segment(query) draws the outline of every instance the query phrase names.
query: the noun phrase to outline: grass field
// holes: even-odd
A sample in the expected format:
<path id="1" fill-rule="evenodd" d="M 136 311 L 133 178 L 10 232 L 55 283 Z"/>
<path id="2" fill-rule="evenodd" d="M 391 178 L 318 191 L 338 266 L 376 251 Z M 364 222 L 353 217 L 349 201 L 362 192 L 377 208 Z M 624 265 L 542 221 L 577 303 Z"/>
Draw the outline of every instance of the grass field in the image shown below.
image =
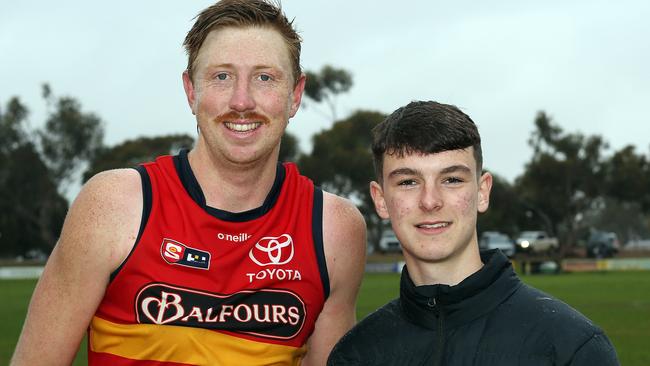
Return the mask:
<path id="1" fill-rule="evenodd" d="M 614 344 L 623 366 L 650 366 L 650 287 L 650 272 L 611 272 L 609 273 L 591 273 L 531 276 L 522 277 L 524 281 L 557 297 L 575 307 L 604 329 Z M 7 364 L 15 346 L 25 315 L 29 298 L 35 284 L 36 280 L 0 280 L 0 295 L 3 300 L 0 306 L 0 320 L 2 327 L 0 334 L 0 365 Z M 367 274 L 362 285 L 358 303 L 357 314 L 359 320 L 377 308 L 398 295 L 399 274 Z M 85 341 L 82 350 L 73 365 L 85 365 Z"/>

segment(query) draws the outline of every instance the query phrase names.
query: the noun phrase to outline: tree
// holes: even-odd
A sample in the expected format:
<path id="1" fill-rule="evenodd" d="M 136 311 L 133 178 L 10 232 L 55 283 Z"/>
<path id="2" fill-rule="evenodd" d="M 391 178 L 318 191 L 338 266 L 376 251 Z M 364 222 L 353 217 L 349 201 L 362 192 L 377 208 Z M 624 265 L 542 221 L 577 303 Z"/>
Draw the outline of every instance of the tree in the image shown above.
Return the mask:
<path id="1" fill-rule="evenodd" d="M 25 123 L 28 113 L 27 108 L 23 105 L 17 97 L 13 97 L 7 104 L 6 111 L 3 112 L 0 106 L 0 153 L 5 154 L 28 141 L 28 132 L 26 128 Z M 4 159 L 0 164 L 7 161 Z"/>
<path id="2" fill-rule="evenodd" d="M 605 187 L 604 191 L 606 195 L 621 201 L 633 202 L 637 203 L 646 214 L 650 213 L 650 193 L 648 189 L 650 186 L 650 162 L 645 156 L 636 154 L 634 146 L 629 145 L 623 148 L 612 155 L 604 164 Z"/>
<path id="3" fill-rule="evenodd" d="M 322 132 L 313 136 L 313 149 L 311 154 L 302 156 L 299 161 L 299 165 L 303 173 L 311 178 L 317 185 L 321 185 L 327 191 L 349 198 L 356 203 L 365 218 L 369 228 L 369 237 L 374 244 L 378 241 L 381 229 L 381 221 L 375 213 L 374 208 L 369 192 L 369 182 L 375 178 L 371 148 L 371 129 L 384 119 L 385 115 L 378 112 L 364 111 L 358 111 L 349 117 L 334 124 L 331 129 Z"/>
<path id="4" fill-rule="evenodd" d="M 123 142 L 112 147 L 104 147 L 99 149 L 90 163 L 88 168 L 83 175 L 83 181 L 86 181 L 96 174 L 102 171 L 112 169 L 133 167 L 141 163 L 151 161 L 157 157 L 163 155 L 174 154 L 183 148 L 189 148 L 194 144 L 194 140 L 191 136 L 184 134 L 177 134 L 155 137 L 141 137 Z"/>
<path id="5" fill-rule="evenodd" d="M 279 161 L 288 162 L 294 162 L 298 161 L 301 153 L 299 147 L 299 142 L 297 138 L 292 134 L 287 131 L 285 131 L 282 137 L 280 148 L 279 157 Z"/>
<path id="6" fill-rule="evenodd" d="M 602 197 L 592 201 L 589 209 L 586 211 L 582 220 L 584 224 L 579 236 L 585 239 L 587 238 L 590 230 L 609 231 L 617 233 L 621 244 L 623 244 L 630 240 L 646 238 L 650 235 L 650 228 L 649 223 L 646 217 L 643 213 L 639 202 L 629 201 L 622 201 L 609 197 Z"/>
<path id="7" fill-rule="evenodd" d="M 306 71 L 306 76 L 305 95 L 310 99 L 317 103 L 325 102 L 329 108 L 330 112 L 330 117 L 332 121 L 337 121 L 336 98 L 339 94 L 349 91 L 353 84 L 352 74 L 344 69 L 336 68 L 326 64 L 318 73 Z"/>
<path id="8" fill-rule="evenodd" d="M 531 160 L 526 166 L 524 174 L 516 180 L 516 189 L 520 196 L 529 216 L 537 218 L 537 227 L 546 227 L 550 234 L 560 236 L 561 256 L 575 243 L 581 219 L 593 199 L 602 195 L 603 172 L 602 167 L 602 152 L 608 145 L 598 136 L 586 137 L 579 133 L 565 134 L 559 126 L 554 125 L 550 117 L 543 112 L 539 112 L 535 120 L 535 129 L 529 141 L 534 153 Z"/>
<path id="9" fill-rule="evenodd" d="M 44 129 L 39 131 L 40 145 L 43 152 L 42 156 L 48 167 L 53 179 L 64 193 L 69 183 L 73 182 L 76 173 L 86 164 L 93 159 L 95 155 L 103 146 L 103 129 L 101 120 L 94 113 L 82 112 L 80 103 L 76 99 L 69 97 L 54 97 L 48 84 L 44 84 L 43 89 L 43 96 L 50 108 Z"/>
<path id="10" fill-rule="evenodd" d="M 29 138 L 30 132 L 26 125 L 28 110 L 17 98 L 12 98 L 7 104 L 6 111 L 0 111 L 0 256 L 25 254 L 31 249 L 39 249 L 49 252 L 56 241 L 67 207 L 67 202 L 57 190 L 57 186 L 33 141 Z"/>
<path id="11" fill-rule="evenodd" d="M 512 239 L 519 231 L 520 218 L 525 215 L 526 208 L 522 204 L 513 185 L 512 185 L 505 179 L 492 172 L 493 180 L 492 189 L 490 195 L 490 202 L 488 210 L 484 213 L 478 216 L 478 228 L 480 232 L 487 231 L 499 231 L 508 234 Z"/>

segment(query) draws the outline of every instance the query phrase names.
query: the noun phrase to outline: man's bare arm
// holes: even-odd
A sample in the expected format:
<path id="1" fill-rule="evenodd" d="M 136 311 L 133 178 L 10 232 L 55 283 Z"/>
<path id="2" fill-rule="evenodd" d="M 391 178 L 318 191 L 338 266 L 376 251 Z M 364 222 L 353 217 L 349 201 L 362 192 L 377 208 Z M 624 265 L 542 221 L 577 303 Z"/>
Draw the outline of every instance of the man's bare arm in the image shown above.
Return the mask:
<path id="1" fill-rule="evenodd" d="M 67 365 L 71 364 L 90 321 L 104 294 L 110 275 L 127 256 L 135 241 L 139 228 L 142 210 L 142 188 L 138 172 L 132 169 L 105 172 L 94 177 L 86 184 L 73 203 L 67 215 L 60 238 L 47 263 L 31 299 L 25 323 L 10 365 Z"/>
<path id="2" fill-rule="evenodd" d="M 324 305 L 323 309 L 316 322 L 315 329 L 308 342 L 308 351 L 302 365 L 325 365 L 328 356 L 335 343 L 356 323 L 356 299 L 365 268 L 366 242 L 366 228 L 364 219 L 356 207 L 349 201 L 328 193 L 324 193 L 323 232 L 324 248 L 330 281 L 330 294 Z"/>

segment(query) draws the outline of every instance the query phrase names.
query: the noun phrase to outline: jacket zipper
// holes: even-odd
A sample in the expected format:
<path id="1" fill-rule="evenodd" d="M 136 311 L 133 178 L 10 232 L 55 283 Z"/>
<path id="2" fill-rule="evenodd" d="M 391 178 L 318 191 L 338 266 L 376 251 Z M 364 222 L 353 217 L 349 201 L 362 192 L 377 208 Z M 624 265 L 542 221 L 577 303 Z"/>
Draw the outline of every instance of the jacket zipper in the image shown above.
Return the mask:
<path id="1" fill-rule="evenodd" d="M 443 322 L 443 313 L 440 308 L 440 304 L 438 304 L 435 297 L 428 299 L 427 305 L 434 311 L 437 319 L 437 345 L 435 353 L 434 362 L 434 366 L 443 366 L 443 359 L 445 343 L 444 331 Z"/>

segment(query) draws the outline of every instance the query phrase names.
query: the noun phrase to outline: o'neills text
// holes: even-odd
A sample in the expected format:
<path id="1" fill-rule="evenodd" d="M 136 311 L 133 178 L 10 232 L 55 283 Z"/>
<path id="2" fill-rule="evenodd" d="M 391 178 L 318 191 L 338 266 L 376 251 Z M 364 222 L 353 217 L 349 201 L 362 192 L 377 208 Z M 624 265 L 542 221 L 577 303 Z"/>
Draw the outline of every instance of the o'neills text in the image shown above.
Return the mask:
<path id="1" fill-rule="evenodd" d="M 270 338 L 289 339 L 297 335 L 302 328 L 305 320 L 305 306 L 301 299 L 294 293 L 286 290 L 264 289 L 243 291 L 228 295 L 214 294 L 160 284 L 150 284 L 142 289 L 138 294 L 136 300 L 138 322 L 150 324 L 187 326 L 210 329 L 215 329 L 246 333 Z"/>

